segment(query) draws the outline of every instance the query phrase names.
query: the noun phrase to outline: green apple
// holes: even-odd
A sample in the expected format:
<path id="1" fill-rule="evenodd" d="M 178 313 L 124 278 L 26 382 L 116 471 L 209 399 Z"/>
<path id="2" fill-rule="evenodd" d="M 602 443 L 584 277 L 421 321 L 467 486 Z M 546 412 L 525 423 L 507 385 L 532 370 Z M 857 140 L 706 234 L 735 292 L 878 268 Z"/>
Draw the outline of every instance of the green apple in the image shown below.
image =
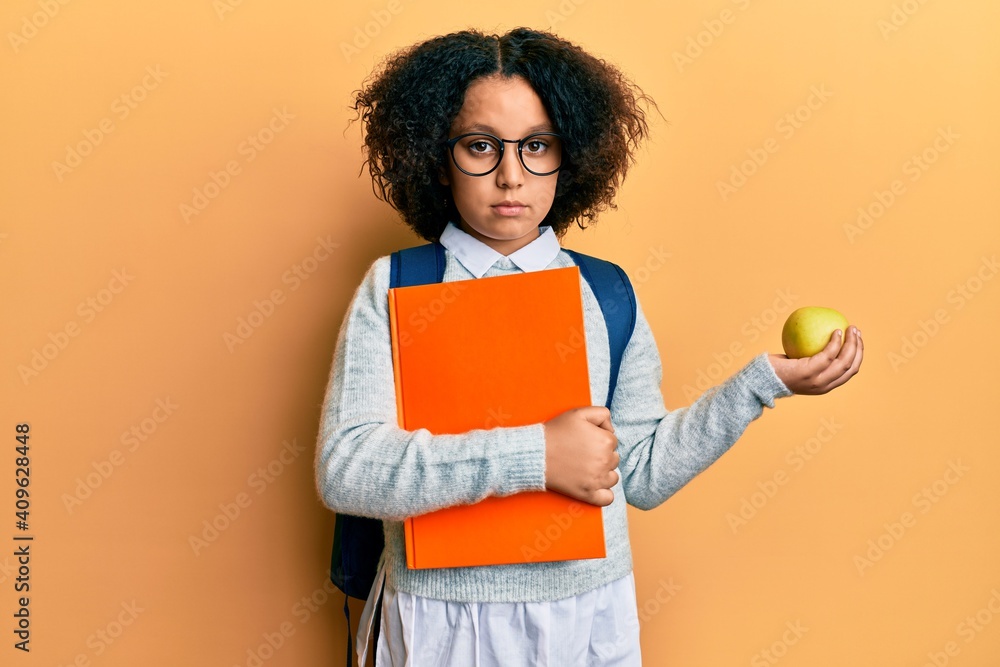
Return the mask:
<path id="1" fill-rule="evenodd" d="M 794 359 L 812 356 L 823 350 L 829 342 L 834 331 L 839 329 L 845 337 L 849 323 L 845 316 L 832 308 L 810 306 L 797 309 L 790 314 L 782 329 L 782 346 L 788 358 Z"/>

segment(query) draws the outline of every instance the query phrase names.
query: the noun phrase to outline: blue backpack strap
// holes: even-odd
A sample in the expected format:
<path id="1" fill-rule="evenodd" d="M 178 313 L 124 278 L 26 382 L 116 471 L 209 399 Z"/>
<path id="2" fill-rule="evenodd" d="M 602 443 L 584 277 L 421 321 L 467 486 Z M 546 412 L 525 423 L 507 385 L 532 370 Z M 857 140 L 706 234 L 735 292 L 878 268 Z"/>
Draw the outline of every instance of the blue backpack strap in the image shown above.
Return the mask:
<path id="1" fill-rule="evenodd" d="M 564 249 L 580 268 L 581 273 L 590 286 L 601 308 L 608 331 L 611 364 L 609 376 L 609 388 L 606 407 L 610 409 L 624 352 L 634 330 L 637 307 L 633 288 L 625 272 L 617 265 L 608 261 L 565 248 Z"/>
<path id="2" fill-rule="evenodd" d="M 434 242 L 397 251 L 391 254 L 390 272 L 390 287 L 401 287 L 437 283 L 443 280 L 445 265 L 445 259 L 444 246 L 437 242 Z"/>

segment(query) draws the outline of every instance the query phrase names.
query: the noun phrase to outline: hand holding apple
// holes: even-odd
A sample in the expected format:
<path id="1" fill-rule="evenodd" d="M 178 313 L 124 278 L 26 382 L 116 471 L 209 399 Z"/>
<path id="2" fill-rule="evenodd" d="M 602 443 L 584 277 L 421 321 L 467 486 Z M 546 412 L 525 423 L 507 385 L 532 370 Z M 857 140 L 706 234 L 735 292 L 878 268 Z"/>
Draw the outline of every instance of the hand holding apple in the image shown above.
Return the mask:
<path id="1" fill-rule="evenodd" d="M 814 306 L 798 308 L 790 314 L 782 328 L 782 346 L 788 358 L 795 359 L 812 356 L 823 350 L 836 330 L 846 331 L 849 323 L 846 317 L 834 309 Z"/>
<path id="2" fill-rule="evenodd" d="M 833 309 L 818 307 L 807 307 L 793 311 L 782 330 L 782 342 L 786 355 L 770 354 L 769 359 L 777 376 L 793 393 L 811 395 L 824 394 L 846 382 L 858 372 L 863 358 L 863 342 L 858 327 L 849 327 L 847 319 L 841 314 Z"/>

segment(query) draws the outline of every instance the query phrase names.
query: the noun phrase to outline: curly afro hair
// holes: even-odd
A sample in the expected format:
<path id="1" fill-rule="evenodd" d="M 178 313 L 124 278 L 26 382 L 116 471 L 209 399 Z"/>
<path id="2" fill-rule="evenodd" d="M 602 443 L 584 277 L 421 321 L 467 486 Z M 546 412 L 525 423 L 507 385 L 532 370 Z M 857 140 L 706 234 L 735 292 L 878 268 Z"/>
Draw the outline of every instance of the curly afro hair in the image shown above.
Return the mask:
<path id="1" fill-rule="evenodd" d="M 563 143 L 565 152 L 552 207 L 541 224 L 549 226 L 561 238 L 575 220 L 581 230 L 606 208 L 615 209 L 614 197 L 634 159 L 633 152 L 649 132 L 640 102 L 656 104 L 616 67 L 585 52 L 582 48 L 548 32 L 518 27 L 502 35 L 488 35 L 472 29 L 437 37 L 390 54 L 356 92 L 354 107 L 365 128 L 364 141 L 374 193 L 401 213 L 404 222 L 426 241 L 437 241 L 449 220 L 459 219 L 448 188 L 436 178 L 449 159 L 445 145 L 452 122 L 462 108 L 467 87 L 475 80 L 493 75 L 524 78 L 539 96 Z"/>

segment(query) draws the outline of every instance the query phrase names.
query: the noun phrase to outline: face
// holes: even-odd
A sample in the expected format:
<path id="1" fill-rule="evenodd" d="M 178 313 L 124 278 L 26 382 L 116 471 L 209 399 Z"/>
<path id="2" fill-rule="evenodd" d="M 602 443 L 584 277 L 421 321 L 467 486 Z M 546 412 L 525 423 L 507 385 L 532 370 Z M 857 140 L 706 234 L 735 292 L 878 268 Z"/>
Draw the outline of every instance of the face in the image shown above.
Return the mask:
<path id="1" fill-rule="evenodd" d="M 440 175 L 441 183 L 449 186 L 461 219 L 455 223 L 465 231 L 502 254 L 508 255 L 538 237 L 538 226 L 547 214 L 554 200 L 558 173 L 540 177 L 525 170 L 518 158 L 516 144 L 507 143 L 500 165 L 492 172 L 484 176 L 471 176 L 459 170 L 449 155 L 447 172 Z M 485 132 L 504 139 L 521 139 L 536 132 L 555 131 L 540 98 L 523 78 L 492 76 L 476 80 L 467 89 L 463 106 L 450 128 L 449 138 L 472 132 Z M 525 153 L 534 148 L 529 143 L 525 145 Z M 461 141 L 455 152 L 462 150 Z"/>

